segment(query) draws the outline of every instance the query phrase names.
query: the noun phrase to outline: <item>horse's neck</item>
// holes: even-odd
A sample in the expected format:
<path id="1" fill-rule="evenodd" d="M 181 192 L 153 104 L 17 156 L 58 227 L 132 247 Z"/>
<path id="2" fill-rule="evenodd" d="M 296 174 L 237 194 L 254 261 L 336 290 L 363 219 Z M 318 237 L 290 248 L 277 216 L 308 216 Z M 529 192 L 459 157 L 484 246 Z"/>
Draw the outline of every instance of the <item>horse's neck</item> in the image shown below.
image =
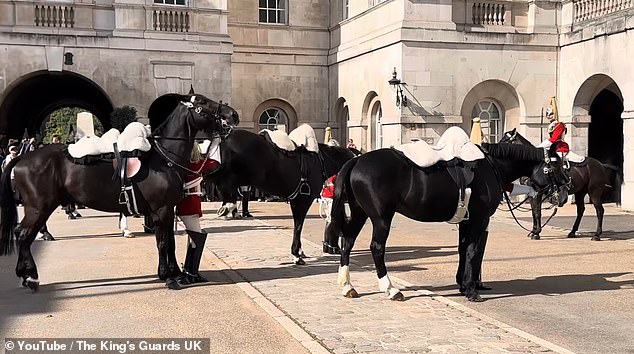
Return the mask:
<path id="1" fill-rule="evenodd" d="M 534 167 L 540 162 L 532 161 L 528 161 L 494 158 L 495 164 L 497 169 L 500 174 L 500 177 L 503 183 L 509 183 L 521 177 L 531 177 Z"/>
<path id="2" fill-rule="evenodd" d="M 179 164 L 184 166 L 188 163 L 193 147 L 194 137 L 195 131 L 191 130 L 187 123 L 187 119 L 180 116 L 173 116 L 166 124 L 161 134 L 161 138 L 157 139 L 158 144 L 160 144 L 161 149 L 166 151 L 170 159 Z"/>

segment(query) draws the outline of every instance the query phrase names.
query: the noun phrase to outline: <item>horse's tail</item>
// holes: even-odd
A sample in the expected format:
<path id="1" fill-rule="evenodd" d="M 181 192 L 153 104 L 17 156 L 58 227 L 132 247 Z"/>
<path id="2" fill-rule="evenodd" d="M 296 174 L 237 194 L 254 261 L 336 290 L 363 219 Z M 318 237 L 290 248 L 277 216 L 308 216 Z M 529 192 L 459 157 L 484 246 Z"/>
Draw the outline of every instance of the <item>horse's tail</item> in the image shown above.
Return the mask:
<path id="1" fill-rule="evenodd" d="M 359 160 L 355 158 L 345 163 L 339 172 L 335 182 L 335 192 L 333 200 L 333 204 L 331 210 L 331 231 L 337 235 L 341 235 L 345 224 L 345 204 L 346 199 L 351 206 L 354 201 L 354 196 L 351 192 L 350 183 L 350 175 L 353 168 Z"/>
<path id="2" fill-rule="evenodd" d="M 10 161 L 10 162 L 5 168 L 0 178 L 0 256 L 13 254 L 15 249 L 14 230 L 17 220 L 17 207 L 11 181 L 11 172 L 16 163 L 22 158 L 19 156 Z"/>
<path id="3" fill-rule="evenodd" d="M 619 207 L 621 204 L 621 186 L 623 182 L 623 173 L 622 169 L 616 166 L 609 164 L 601 163 L 608 173 L 609 183 L 609 188 L 604 193 L 602 197 L 602 203 L 616 202 Z"/>

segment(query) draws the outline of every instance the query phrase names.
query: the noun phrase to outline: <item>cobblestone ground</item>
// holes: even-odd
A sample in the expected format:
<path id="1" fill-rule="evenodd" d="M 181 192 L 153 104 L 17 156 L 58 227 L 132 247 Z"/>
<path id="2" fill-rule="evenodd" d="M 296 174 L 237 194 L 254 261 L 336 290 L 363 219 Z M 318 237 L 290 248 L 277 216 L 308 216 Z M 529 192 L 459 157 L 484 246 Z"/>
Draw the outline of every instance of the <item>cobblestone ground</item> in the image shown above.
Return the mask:
<path id="1" fill-rule="evenodd" d="M 356 299 L 343 298 L 336 282 L 339 257 L 330 256 L 308 259 L 305 266 L 292 266 L 289 253 L 290 239 L 287 230 L 282 231 L 261 220 L 242 220 L 222 221 L 221 225 L 206 218 L 204 225 L 211 234 L 206 248 L 233 270 L 330 351 L 336 353 L 501 353 L 567 352 L 566 350 L 468 309 L 445 298 L 424 290 L 409 288 L 406 282 L 393 278 L 393 283 L 402 290 L 406 298 L 405 302 L 392 302 L 379 290 L 375 273 L 351 264 L 351 281 L 361 296 Z M 321 254 L 321 247 L 304 239 L 303 247 L 307 254 L 314 255 Z"/>

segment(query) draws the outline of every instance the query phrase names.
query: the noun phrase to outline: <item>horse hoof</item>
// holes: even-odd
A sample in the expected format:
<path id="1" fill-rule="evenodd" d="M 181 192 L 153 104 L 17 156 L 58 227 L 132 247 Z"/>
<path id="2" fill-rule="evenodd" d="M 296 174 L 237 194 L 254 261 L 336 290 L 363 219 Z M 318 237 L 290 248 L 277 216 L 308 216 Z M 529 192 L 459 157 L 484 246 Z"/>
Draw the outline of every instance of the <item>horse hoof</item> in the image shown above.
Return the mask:
<path id="1" fill-rule="evenodd" d="M 473 302 L 482 302 L 486 301 L 478 294 L 476 294 L 469 297 L 468 296 L 468 301 Z"/>
<path id="2" fill-rule="evenodd" d="M 354 289 L 350 289 L 344 296 L 344 297 L 349 298 L 358 298 L 359 296 L 359 295 L 355 289 L 353 288 Z"/>
<path id="3" fill-rule="evenodd" d="M 576 232 L 570 232 L 567 236 L 567 238 L 576 238 Z"/>
<path id="4" fill-rule="evenodd" d="M 39 282 L 35 281 L 32 281 L 27 279 L 26 281 L 25 279 L 26 285 L 26 287 L 30 289 L 33 292 L 37 292 L 39 288 Z"/>
<path id="5" fill-rule="evenodd" d="M 600 236 L 596 236 L 596 235 L 592 237 L 591 240 L 594 241 L 599 241 L 601 240 Z"/>
<path id="6" fill-rule="evenodd" d="M 229 211 L 227 207 L 223 206 L 222 206 L 218 209 L 217 214 L 219 216 L 225 216 L 227 215 Z"/>
<path id="7" fill-rule="evenodd" d="M 170 278 L 171 279 L 167 279 L 165 285 L 168 289 L 175 290 L 181 290 L 182 288 L 182 287 L 176 279 Z"/>
<path id="8" fill-rule="evenodd" d="M 294 264 L 297 265 L 305 265 L 306 263 L 303 258 L 299 257 L 294 257 Z"/>
<path id="9" fill-rule="evenodd" d="M 404 301 L 405 299 L 404 295 L 399 291 L 399 292 L 394 295 L 391 299 L 391 300 L 396 301 Z"/>
<path id="10" fill-rule="evenodd" d="M 531 240 L 540 240 L 540 235 L 538 234 L 534 234 L 531 236 Z"/>

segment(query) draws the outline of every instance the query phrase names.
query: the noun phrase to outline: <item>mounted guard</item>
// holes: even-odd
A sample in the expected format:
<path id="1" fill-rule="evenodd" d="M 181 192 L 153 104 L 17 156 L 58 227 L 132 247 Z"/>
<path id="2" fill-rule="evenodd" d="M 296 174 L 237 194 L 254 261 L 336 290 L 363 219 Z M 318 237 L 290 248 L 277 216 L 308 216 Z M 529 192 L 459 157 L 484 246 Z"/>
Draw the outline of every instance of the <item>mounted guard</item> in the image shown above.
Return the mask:
<path id="1" fill-rule="evenodd" d="M 550 104 L 546 111 L 546 116 L 550 123 L 548 127 L 549 138 L 540 143 L 537 147 L 548 148 L 552 145 L 556 145 L 556 151 L 561 157 L 564 162 L 564 165 L 566 169 L 570 168 L 567 158 L 567 156 L 570 150 L 568 145 L 564 140 L 567 129 L 566 125 L 562 122 L 559 121 L 558 110 L 557 108 L 556 97 L 552 96 L 550 100 Z"/>

